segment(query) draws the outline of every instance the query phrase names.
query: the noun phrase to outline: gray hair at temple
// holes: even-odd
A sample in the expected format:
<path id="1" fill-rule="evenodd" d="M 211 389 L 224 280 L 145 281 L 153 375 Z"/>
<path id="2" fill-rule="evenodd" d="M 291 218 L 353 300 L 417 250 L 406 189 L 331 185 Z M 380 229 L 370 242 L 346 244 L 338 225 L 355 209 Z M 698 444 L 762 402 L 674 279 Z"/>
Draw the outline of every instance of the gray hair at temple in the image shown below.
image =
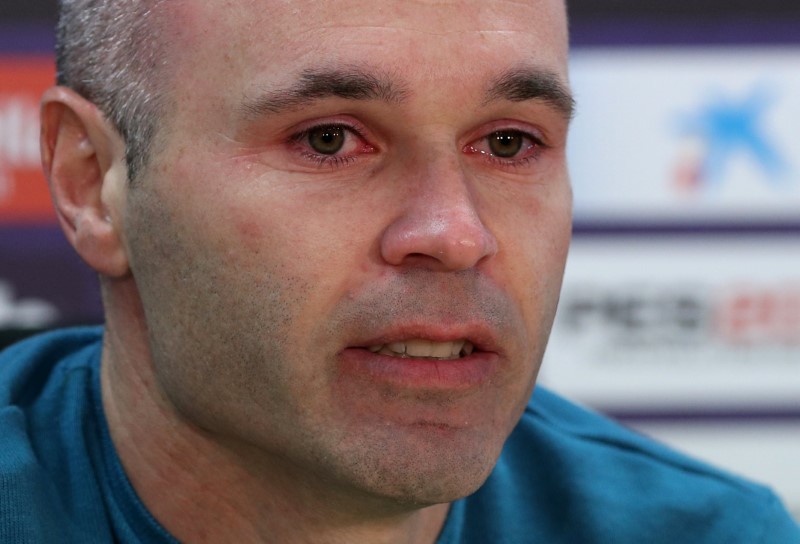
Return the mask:
<path id="1" fill-rule="evenodd" d="M 162 70 L 163 50 L 155 18 L 151 16 L 154 8 L 166 0 L 61 0 L 56 45 L 57 84 L 69 87 L 97 106 L 120 133 L 125 143 L 129 179 L 133 181 L 146 168 L 157 127 L 157 122 L 165 107 L 164 85 L 159 75 Z"/>

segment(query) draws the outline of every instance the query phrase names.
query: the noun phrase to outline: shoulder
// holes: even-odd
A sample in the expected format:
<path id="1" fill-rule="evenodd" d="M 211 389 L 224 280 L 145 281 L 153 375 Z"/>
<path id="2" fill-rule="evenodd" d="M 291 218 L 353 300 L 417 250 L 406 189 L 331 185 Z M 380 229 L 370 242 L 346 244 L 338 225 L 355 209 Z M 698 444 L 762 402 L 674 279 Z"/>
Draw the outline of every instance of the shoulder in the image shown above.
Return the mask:
<path id="1" fill-rule="evenodd" d="M 473 510 L 471 518 L 479 519 L 483 510 L 497 510 L 491 514 L 505 521 L 489 523 L 478 529 L 497 542 L 514 542 L 513 538 L 533 534 L 547 542 L 618 543 L 637 542 L 660 543 L 685 542 L 708 543 L 800 543 L 800 531 L 773 493 L 768 489 L 680 454 L 596 413 L 578 406 L 543 388 L 538 388 L 517 427 L 509 438 L 494 472 L 466 508 Z M 511 533 L 519 536 L 506 539 Z"/>
<path id="2" fill-rule="evenodd" d="M 640 483 L 648 482 L 663 491 L 680 491 L 681 500 L 687 500 L 684 493 L 687 489 L 722 493 L 728 496 L 740 496 L 742 500 L 753 499 L 757 500 L 772 496 L 771 492 L 766 488 L 687 456 L 589 409 L 577 405 L 544 388 L 539 388 L 531 399 L 521 420 L 510 440 L 511 456 L 524 463 L 530 462 L 530 454 L 524 453 L 526 444 L 535 444 L 556 453 L 561 462 L 585 465 L 608 468 L 607 477 L 608 483 L 623 482 L 629 477 Z"/>
<path id="3" fill-rule="evenodd" d="M 75 368 L 88 369 L 99 351 L 102 340 L 102 329 L 98 327 L 82 327 L 54 331 L 34 336 L 15 344 L 0 352 L 0 408 L 15 404 L 24 404 L 30 401 L 45 389 L 52 380 L 54 376 Z"/>
<path id="4" fill-rule="evenodd" d="M 56 542 L 65 538 L 67 523 L 65 503 L 60 496 L 63 481 L 75 476 L 73 468 L 65 459 L 79 448 L 73 447 L 67 452 L 64 445 L 76 446 L 81 434 L 82 413 L 92 409 L 87 395 L 92 377 L 92 365 L 98 360 L 102 334 L 100 328 L 80 328 L 48 333 L 30 338 L 12 346 L 0 353 L 0 436 L 4 437 L 0 457 L 0 542 Z M 90 481 L 83 480 L 84 487 L 90 487 Z"/>

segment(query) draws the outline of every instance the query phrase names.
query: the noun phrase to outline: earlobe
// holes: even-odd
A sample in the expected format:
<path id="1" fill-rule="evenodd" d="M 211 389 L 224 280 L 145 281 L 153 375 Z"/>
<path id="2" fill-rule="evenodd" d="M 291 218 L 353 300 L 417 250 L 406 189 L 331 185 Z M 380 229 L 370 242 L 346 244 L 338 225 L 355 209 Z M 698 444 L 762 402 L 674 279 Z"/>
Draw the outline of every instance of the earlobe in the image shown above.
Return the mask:
<path id="1" fill-rule="evenodd" d="M 128 260 L 121 234 L 124 197 L 128 185 L 124 157 L 124 143 L 117 132 L 94 105 L 70 89 L 55 87 L 45 92 L 42 99 L 41 120 L 41 149 L 43 166 L 59 221 L 67 238 L 87 264 L 101 274 L 110 277 L 121 277 L 129 272 Z"/>

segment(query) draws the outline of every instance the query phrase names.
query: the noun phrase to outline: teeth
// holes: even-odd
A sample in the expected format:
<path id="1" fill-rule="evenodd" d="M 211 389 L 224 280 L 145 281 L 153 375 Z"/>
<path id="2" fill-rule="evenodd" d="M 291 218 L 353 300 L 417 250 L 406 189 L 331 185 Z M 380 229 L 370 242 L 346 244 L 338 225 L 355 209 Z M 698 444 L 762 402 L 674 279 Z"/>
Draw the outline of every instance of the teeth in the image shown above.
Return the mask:
<path id="1" fill-rule="evenodd" d="M 412 357 L 450 360 L 468 356 L 473 353 L 474 347 L 471 343 L 465 340 L 460 340 L 448 342 L 434 342 L 422 339 L 412 339 L 402 342 L 393 342 L 388 344 L 368 346 L 368 350 L 373 353 L 377 353 L 383 355 L 406 358 Z"/>

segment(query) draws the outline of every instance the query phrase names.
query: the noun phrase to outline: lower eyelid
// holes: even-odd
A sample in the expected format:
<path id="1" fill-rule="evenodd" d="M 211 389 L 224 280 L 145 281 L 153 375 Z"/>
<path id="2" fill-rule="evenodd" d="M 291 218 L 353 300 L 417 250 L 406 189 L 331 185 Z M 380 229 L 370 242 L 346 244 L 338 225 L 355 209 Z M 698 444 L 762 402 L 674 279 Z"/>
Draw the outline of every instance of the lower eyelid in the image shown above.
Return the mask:
<path id="1" fill-rule="evenodd" d="M 492 164 L 503 167 L 518 168 L 528 166 L 539 159 L 542 153 L 545 149 L 545 146 L 534 144 L 529 155 L 519 158 L 504 158 L 489 154 L 482 154 L 483 159 Z"/>
<path id="2" fill-rule="evenodd" d="M 343 166 L 353 162 L 358 158 L 354 155 L 331 155 L 319 154 L 303 150 L 300 154 L 304 160 L 315 163 L 320 166 L 324 166 L 328 165 L 333 167 L 338 166 Z"/>
<path id="3" fill-rule="evenodd" d="M 539 159 L 539 152 L 534 153 L 525 157 L 517 159 L 504 159 L 499 157 L 493 156 L 487 156 L 486 159 L 490 162 L 503 166 L 517 167 L 526 166 L 535 161 Z"/>

